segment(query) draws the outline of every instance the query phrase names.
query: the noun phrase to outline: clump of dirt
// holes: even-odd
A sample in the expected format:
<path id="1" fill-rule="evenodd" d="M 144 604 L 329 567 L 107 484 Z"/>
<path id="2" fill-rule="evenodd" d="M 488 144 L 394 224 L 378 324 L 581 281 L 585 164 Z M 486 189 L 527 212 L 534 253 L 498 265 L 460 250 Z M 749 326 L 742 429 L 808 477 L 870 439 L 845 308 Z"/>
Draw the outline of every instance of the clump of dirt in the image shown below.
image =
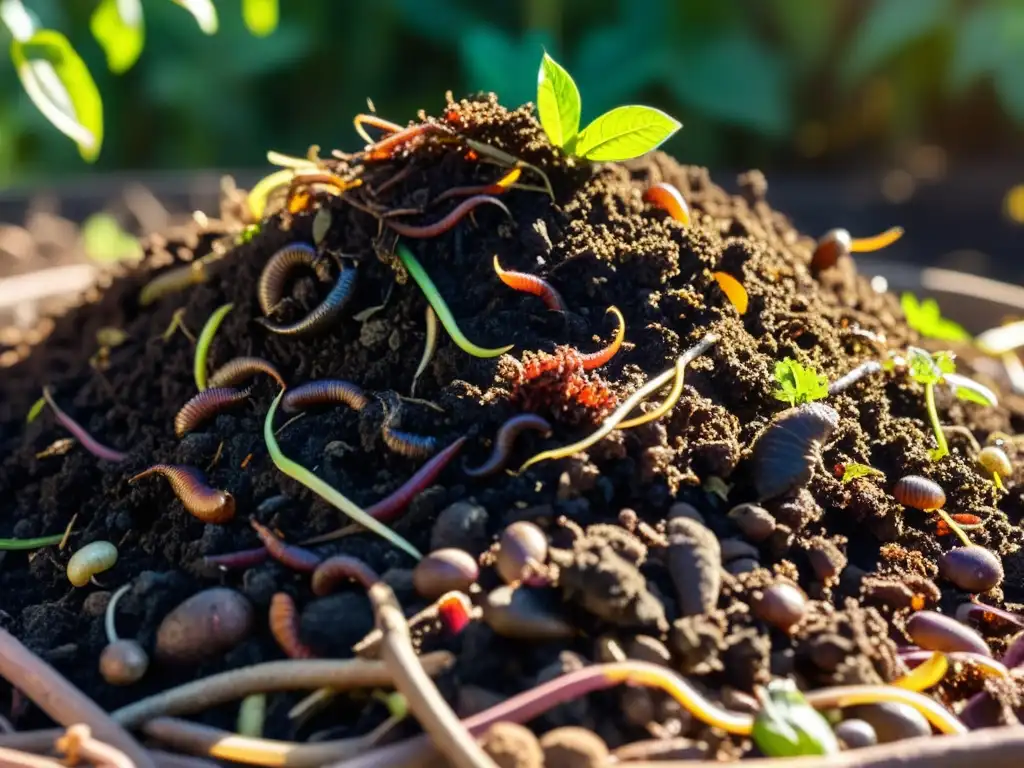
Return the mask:
<path id="1" fill-rule="evenodd" d="M 708 172 L 657 153 L 626 164 L 592 165 L 565 159 L 548 144 L 529 106 L 510 111 L 485 98 L 446 104 L 443 133 L 411 142 L 383 161 L 341 156 L 322 165 L 363 184 L 339 196 L 317 191 L 306 210 L 275 213 L 252 238 L 239 238 L 247 217 L 235 200 L 210 227 L 199 221 L 185 242 L 153 238 L 146 263 L 62 317 L 26 359 L 4 373 L 0 403 L 0 536 L 30 537 L 61 532 L 75 519 L 69 548 L 6 554 L 0 566 L 1 623 L 108 709 L 217 670 L 283 657 L 265 622 L 274 592 L 294 594 L 303 614 L 299 634 L 321 651 L 343 655 L 370 628 L 370 608 L 357 592 L 334 600 L 344 612 L 313 598 L 307 577 L 269 560 L 241 571 L 211 572 L 200 558 L 257 546 L 251 516 L 295 543 L 343 525 L 338 512 L 274 468 L 263 440 L 263 420 L 276 391 L 259 379 L 249 406 L 224 413 L 179 441 L 173 433 L 174 414 L 194 394 L 192 341 L 171 323 L 196 332 L 219 305 L 233 303 L 211 347 L 213 367 L 241 355 L 273 362 L 292 385 L 319 378 L 348 379 L 372 396 L 368 408 L 328 408 L 289 424 L 278 437 L 282 450 L 365 508 L 396 489 L 423 463 L 388 450 L 379 432 L 397 402 L 402 430 L 448 442 L 465 435 L 467 465 L 483 463 L 498 428 L 526 405 L 546 409 L 554 435 L 522 434 L 512 463 L 583 437 L 613 407 L 711 331 L 720 339 L 688 366 L 681 399 L 665 418 L 611 435 L 574 458 L 538 463 L 522 474 L 470 478 L 451 464 L 392 526 L 421 550 L 462 545 L 477 555 L 513 520 L 533 519 L 550 531 L 565 615 L 587 634 L 543 643 L 501 637 L 482 622 L 432 643 L 456 652 L 458 663 L 440 684 L 451 699 L 507 697 L 573 664 L 598 660 L 591 638 L 601 635 L 627 647 L 636 635 L 657 636 L 670 659 L 704 690 L 748 693 L 774 675 L 793 675 L 803 687 L 892 680 L 901 673 L 895 647 L 908 641 L 892 619 L 927 605 L 950 612 L 970 597 L 937 577 L 935 561 L 955 540 L 939 534 L 934 517 L 898 506 L 888 491 L 899 476 L 924 473 L 945 487 L 950 512 L 973 512 L 986 523 L 972 537 L 1004 558 L 1007 581 L 983 599 L 999 604 L 1024 600 L 1020 521 L 1024 513 L 1024 473 L 1018 468 L 1002 494 L 979 472 L 965 446 L 935 464 L 922 389 L 897 371 L 876 373 L 828 400 L 841 417 L 808 486 L 765 505 L 778 522 L 765 538 L 726 547 L 722 590 L 713 611 L 684 618 L 667 565 L 665 527 L 670 508 L 685 502 L 721 541 L 743 537 L 728 509 L 756 500 L 750 458 L 751 444 L 785 405 L 774 397 L 773 363 L 792 356 L 834 380 L 865 361 L 922 341 L 907 327 L 895 296 L 874 290 L 847 257 L 817 276 L 808 268 L 815 243 L 768 206 L 764 177 L 747 173 L 736 196 L 713 183 Z M 155 666 L 138 685 L 114 689 L 99 678 L 96 661 L 105 641 L 99 592 L 135 582 L 118 606 L 118 631 L 152 650 L 158 622 L 175 604 L 204 587 L 226 585 L 246 594 L 259 616 L 254 634 L 223 657 L 180 669 Z M 514 188 L 501 197 L 513 216 L 487 205 L 436 238 L 405 240 L 430 275 L 465 335 L 482 346 L 516 345 L 501 358 L 472 358 L 442 334 L 437 349 L 408 398 L 425 340 L 425 297 L 398 261 L 389 218 L 420 224 L 440 220 L 458 201 L 430 206 L 448 188 L 492 184 L 502 173 L 466 144 L 466 137 L 511 154 L 547 173 L 553 192 Z M 320 251 L 349 259 L 358 268 L 358 290 L 339 321 L 309 338 L 278 336 L 258 322 L 257 281 L 267 260 L 288 242 L 312 242 L 315 218 L 331 216 Z M 746 742 L 726 740 L 677 707 L 653 706 L 650 723 L 624 719 L 616 695 L 595 694 L 530 723 L 539 734 L 554 724 L 592 727 L 610 747 L 651 737 L 695 738 L 721 756 L 738 756 Z M 157 462 L 194 465 L 235 498 L 238 516 L 227 525 L 205 525 L 186 512 L 163 481 L 128 484 L 128 478 Z M 373 698 L 343 697 L 309 723 L 295 726 L 284 714 L 299 695 L 274 695 L 265 731 L 271 737 L 300 739 L 328 726 L 339 736 L 366 732 L 387 715 Z M 428 605 L 411 590 L 408 555 L 365 532 L 316 547 L 321 554 L 354 554 L 389 578 L 410 616 Z M 69 413 L 102 442 L 129 454 L 122 464 L 102 463 L 82 449 L 38 457 L 64 434 L 48 411 L 27 425 L 24 418 L 45 384 Z M 943 389 L 937 401 L 942 423 L 967 427 L 979 439 L 1024 428 L 1024 408 L 1010 397 L 997 409 L 959 402 Z M 751 615 L 753 594 L 778 579 L 799 583 L 811 598 L 803 621 L 786 633 Z M 63 570 L 71 551 L 96 539 L 117 543 L 119 562 L 93 585 L 72 589 Z M 138 291 L 160 270 L 202 259 L 205 280 L 141 307 Z M 504 269 L 534 273 L 553 283 L 566 304 L 562 314 L 498 281 L 492 265 L 496 253 Z M 659 181 L 674 184 L 688 201 L 694 221 L 686 227 L 641 200 L 644 188 Z M 600 350 L 611 341 L 610 305 L 626 317 L 626 343 L 606 365 L 583 375 L 572 356 Z M 281 321 L 299 320 L 322 301 L 326 286 L 300 277 L 281 308 Z M 716 284 L 716 270 L 735 276 L 750 294 L 749 310 L 741 316 Z M 120 327 L 128 337 L 95 365 L 96 332 Z M 884 472 L 843 484 L 832 468 L 855 460 Z M 622 520 L 645 535 L 639 550 L 607 531 Z M 224 705 L 202 715 L 205 722 L 231 728 L 236 708 Z M 4 704 L 2 714 L 27 727 L 43 722 L 36 710 L 13 712 Z M 956 688 L 958 700 L 982 689 L 976 681 Z M 539 385 L 524 394 L 523 382 L 536 367 Z M 486 567 L 480 584 L 495 587 L 498 578 Z M 542 179 L 526 168 L 521 180 L 538 187 Z"/>

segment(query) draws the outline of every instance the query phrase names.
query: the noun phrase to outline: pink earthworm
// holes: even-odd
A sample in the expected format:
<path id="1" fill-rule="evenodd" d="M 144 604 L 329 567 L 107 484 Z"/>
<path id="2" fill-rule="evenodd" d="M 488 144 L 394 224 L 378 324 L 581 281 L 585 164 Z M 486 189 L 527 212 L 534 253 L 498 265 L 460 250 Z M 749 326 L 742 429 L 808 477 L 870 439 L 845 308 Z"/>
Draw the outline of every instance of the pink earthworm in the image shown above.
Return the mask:
<path id="1" fill-rule="evenodd" d="M 100 443 L 58 406 L 53 399 L 49 387 L 43 387 L 43 397 L 53 411 L 59 423 L 72 434 L 87 451 L 98 458 L 113 462 L 121 462 L 127 459 L 128 455 Z"/>
<path id="2" fill-rule="evenodd" d="M 553 433 L 551 425 L 547 420 L 536 414 L 527 413 L 515 416 L 506 421 L 500 428 L 495 438 L 493 450 L 488 460 L 478 467 L 471 469 L 463 465 L 463 470 L 466 475 L 476 478 L 491 475 L 503 468 L 507 463 L 515 441 L 519 434 L 526 429 L 544 433 L 545 438 Z"/>

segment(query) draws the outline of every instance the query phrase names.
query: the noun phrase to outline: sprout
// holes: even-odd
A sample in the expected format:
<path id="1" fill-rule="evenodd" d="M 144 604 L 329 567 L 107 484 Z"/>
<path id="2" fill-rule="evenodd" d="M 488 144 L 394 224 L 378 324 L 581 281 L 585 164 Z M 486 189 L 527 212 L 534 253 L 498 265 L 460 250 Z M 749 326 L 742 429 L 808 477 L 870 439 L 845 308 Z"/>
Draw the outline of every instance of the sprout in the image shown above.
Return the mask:
<path id="1" fill-rule="evenodd" d="M 759 748 L 767 755 L 774 757 L 835 754 L 839 752 L 838 742 L 829 724 L 822 715 L 809 705 L 792 680 L 773 680 L 766 690 L 759 691 L 762 708 L 755 717 L 751 736 Z"/>

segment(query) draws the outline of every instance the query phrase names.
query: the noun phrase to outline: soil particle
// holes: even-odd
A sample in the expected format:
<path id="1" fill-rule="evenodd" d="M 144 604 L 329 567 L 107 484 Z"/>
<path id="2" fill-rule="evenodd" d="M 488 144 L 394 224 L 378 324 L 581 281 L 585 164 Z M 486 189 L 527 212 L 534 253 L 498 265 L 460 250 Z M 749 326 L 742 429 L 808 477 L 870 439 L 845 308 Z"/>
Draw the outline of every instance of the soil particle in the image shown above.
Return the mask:
<path id="1" fill-rule="evenodd" d="M 667 527 L 668 547 L 667 562 L 682 615 L 689 616 L 707 613 L 717 605 L 721 584 L 721 572 L 722 554 L 718 538 L 705 526 L 693 519 L 678 517 L 669 521 Z"/>
<path id="2" fill-rule="evenodd" d="M 678 670 L 683 674 L 700 676 L 719 671 L 723 668 L 720 655 L 725 648 L 725 636 L 728 624 L 725 615 L 720 610 L 709 614 L 698 615 L 681 618 L 673 622 L 669 636 L 669 643 L 674 652 Z"/>
<path id="3" fill-rule="evenodd" d="M 864 721 L 873 728 L 878 742 L 883 744 L 906 739 L 932 735 L 931 726 L 921 713 L 906 704 L 891 702 L 885 702 L 877 704 L 849 707 L 845 712 L 846 717 Z"/>
<path id="4" fill-rule="evenodd" d="M 352 647 L 372 629 L 374 624 L 373 613 L 365 596 L 356 592 L 345 592 L 310 601 L 302 610 L 299 627 L 299 639 L 320 656 L 327 658 L 347 658 L 352 656 Z"/>
<path id="5" fill-rule="evenodd" d="M 541 737 L 540 744 L 544 752 L 544 768 L 599 768 L 607 763 L 609 752 L 607 746 L 601 738 L 587 729 L 575 727 L 563 727 L 548 732 Z"/>
<path id="6" fill-rule="evenodd" d="M 525 726 L 513 723 L 499 722 L 491 726 L 480 739 L 481 747 L 492 758 L 499 768 L 544 768 L 544 753 L 535 735 Z"/>

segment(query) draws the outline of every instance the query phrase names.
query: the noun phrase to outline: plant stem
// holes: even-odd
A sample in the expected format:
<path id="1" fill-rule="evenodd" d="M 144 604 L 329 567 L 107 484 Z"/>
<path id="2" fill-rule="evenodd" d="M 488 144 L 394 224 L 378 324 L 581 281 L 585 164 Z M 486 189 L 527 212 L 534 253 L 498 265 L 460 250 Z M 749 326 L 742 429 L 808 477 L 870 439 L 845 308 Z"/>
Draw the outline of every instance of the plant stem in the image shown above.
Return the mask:
<path id="1" fill-rule="evenodd" d="M 963 529 L 947 512 L 940 508 L 935 510 L 951 530 L 958 536 L 965 546 L 972 546 L 973 544 Z"/>
<path id="2" fill-rule="evenodd" d="M 933 456 L 933 460 L 938 460 L 949 454 L 948 444 L 939 419 L 935 403 L 934 392 L 934 384 L 928 382 L 925 386 L 925 391 L 926 403 L 930 419 L 936 438 L 938 446 L 938 450 Z"/>
<path id="3" fill-rule="evenodd" d="M 48 536 L 25 539 L 12 538 L 10 539 L 0 539 L 0 551 L 16 551 L 31 550 L 59 544 L 63 539 L 64 533 Z"/>

